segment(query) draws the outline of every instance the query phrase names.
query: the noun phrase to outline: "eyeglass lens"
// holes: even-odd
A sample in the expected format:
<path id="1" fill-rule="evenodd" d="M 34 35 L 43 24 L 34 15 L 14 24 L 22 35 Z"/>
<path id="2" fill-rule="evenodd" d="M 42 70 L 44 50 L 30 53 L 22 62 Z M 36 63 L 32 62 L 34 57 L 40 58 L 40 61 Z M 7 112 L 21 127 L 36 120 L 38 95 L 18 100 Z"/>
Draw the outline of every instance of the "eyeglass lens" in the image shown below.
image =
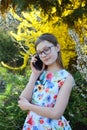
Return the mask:
<path id="1" fill-rule="evenodd" d="M 50 47 L 45 48 L 43 51 L 39 52 L 36 53 L 41 57 L 43 53 L 46 55 L 50 54 L 51 52 L 51 47 L 55 47 L 54 46 L 50 46 Z"/>

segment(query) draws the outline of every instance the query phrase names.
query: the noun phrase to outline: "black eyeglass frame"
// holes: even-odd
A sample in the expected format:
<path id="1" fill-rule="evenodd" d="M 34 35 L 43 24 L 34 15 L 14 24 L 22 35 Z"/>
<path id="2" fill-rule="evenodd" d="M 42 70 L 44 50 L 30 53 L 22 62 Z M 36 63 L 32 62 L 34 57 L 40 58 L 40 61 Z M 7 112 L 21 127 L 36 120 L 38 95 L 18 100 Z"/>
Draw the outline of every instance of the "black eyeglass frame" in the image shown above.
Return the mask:
<path id="1" fill-rule="evenodd" d="M 46 50 L 47 48 L 49 52 L 48 52 L 44 49 L 45 50 L 35 53 L 40 57 L 42 57 L 43 52 L 46 56 L 47 55 L 51 53 L 51 48 L 55 46 L 53 45 L 46 48 Z"/>

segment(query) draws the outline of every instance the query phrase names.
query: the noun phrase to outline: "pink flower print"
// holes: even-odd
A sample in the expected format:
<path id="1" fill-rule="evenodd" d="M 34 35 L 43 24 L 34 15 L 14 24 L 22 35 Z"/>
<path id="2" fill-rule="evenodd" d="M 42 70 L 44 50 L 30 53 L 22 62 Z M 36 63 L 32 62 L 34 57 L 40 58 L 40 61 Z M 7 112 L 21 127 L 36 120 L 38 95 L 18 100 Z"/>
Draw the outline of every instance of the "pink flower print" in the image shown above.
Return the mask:
<path id="1" fill-rule="evenodd" d="M 43 124 L 45 122 L 43 121 L 45 120 L 41 119 L 39 120 L 40 124 Z"/>
<path id="2" fill-rule="evenodd" d="M 54 107 L 54 104 L 52 102 L 51 104 L 47 104 L 46 108 L 47 107 Z"/>
<path id="3" fill-rule="evenodd" d="M 53 74 L 52 73 L 48 73 L 46 77 L 46 79 L 51 81 L 51 80 L 53 76 Z"/>
<path id="4" fill-rule="evenodd" d="M 49 103 L 48 105 L 47 103 L 47 107 L 50 107 Z"/>
<path id="5" fill-rule="evenodd" d="M 54 104 L 52 103 L 51 102 L 50 107 L 54 107 Z"/>
<path id="6" fill-rule="evenodd" d="M 29 128 L 27 128 L 27 130 L 32 130 Z"/>
<path id="7" fill-rule="evenodd" d="M 61 88 L 64 83 L 64 81 L 60 80 L 58 80 L 58 87 Z"/>
<path id="8" fill-rule="evenodd" d="M 58 98 L 57 97 L 57 95 L 54 95 L 54 99 Z"/>
<path id="9" fill-rule="evenodd" d="M 64 123 L 60 120 L 59 119 L 58 124 L 59 126 L 64 127 Z"/>
<path id="10" fill-rule="evenodd" d="M 29 124 L 32 126 L 33 126 L 34 122 L 32 118 L 31 116 L 27 122 Z"/>
<path id="11" fill-rule="evenodd" d="M 49 92 L 49 88 L 45 88 L 47 89 L 44 91 Z"/>

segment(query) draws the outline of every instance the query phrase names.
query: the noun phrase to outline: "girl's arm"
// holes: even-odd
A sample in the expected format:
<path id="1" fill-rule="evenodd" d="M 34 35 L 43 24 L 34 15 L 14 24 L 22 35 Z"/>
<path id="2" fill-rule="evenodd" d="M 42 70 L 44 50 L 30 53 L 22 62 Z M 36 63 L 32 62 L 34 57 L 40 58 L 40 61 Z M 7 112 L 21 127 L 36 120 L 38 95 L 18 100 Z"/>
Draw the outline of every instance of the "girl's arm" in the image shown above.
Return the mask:
<path id="1" fill-rule="evenodd" d="M 37 79 L 37 75 L 36 77 L 34 73 L 32 73 L 30 77 L 29 81 L 25 88 L 22 92 L 20 96 L 24 97 L 25 98 L 29 101 L 31 101 L 31 98 L 34 87 L 35 83 Z"/>
<path id="2" fill-rule="evenodd" d="M 29 101 L 31 101 L 31 98 L 32 94 L 35 84 L 36 81 L 41 73 L 43 72 L 45 65 L 43 65 L 43 67 L 41 71 L 40 71 L 34 68 L 36 67 L 33 66 L 33 62 L 37 61 L 36 60 L 36 58 L 34 57 L 32 57 L 30 67 L 31 65 L 31 68 L 32 72 L 28 83 L 25 88 L 22 92 L 20 96 L 25 98 Z"/>
<path id="3" fill-rule="evenodd" d="M 53 108 L 47 107 L 42 107 L 34 105 L 28 102 L 25 98 L 21 97 L 19 102 L 18 102 L 21 109 L 24 110 L 30 110 L 38 114 L 39 115 L 49 118 L 58 119 L 62 116 L 65 110 L 69 100 L 70 95 L 74 81 L 73 77 L 70 75 L 69 75 L 65 81 L 58 94 L 58 95 L 55 106 Z"/>

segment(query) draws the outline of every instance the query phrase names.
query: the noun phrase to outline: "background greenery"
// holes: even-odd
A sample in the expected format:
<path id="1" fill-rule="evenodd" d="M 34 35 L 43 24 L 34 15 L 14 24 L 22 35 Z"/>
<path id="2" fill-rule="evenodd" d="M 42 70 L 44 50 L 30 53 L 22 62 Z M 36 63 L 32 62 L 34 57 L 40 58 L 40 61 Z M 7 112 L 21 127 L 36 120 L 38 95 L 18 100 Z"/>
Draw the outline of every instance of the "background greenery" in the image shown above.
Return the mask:
<path id="1" fill-rule="evenodd" d="M 9 31 L 5 31 L 4 29 L 1 29 L 0 32 L 0 62 L 3 61 L 9 64 L 9 63 L 14 66 L 15 65 L 17 65 L 17 61 L 19 52 L 19 49 L 16 43 L 12 41 L 11 37 L 8 32 Z"/>
<path id="2" fill-rule="evenodd" d="M 20 93 L 25 86 L 28 81 L 29 76 L 30 72 L 26 75 L 21 75 L 9 72 L 9 71 L 2 67 L 0 67 L 0 129 L 3 130 L 20 130 L 23 124 L 25 116 L 26 116 L 25 112 L 21 111 L 19 107 L 16 105 L 18 105 L 17 103 Z"/>

